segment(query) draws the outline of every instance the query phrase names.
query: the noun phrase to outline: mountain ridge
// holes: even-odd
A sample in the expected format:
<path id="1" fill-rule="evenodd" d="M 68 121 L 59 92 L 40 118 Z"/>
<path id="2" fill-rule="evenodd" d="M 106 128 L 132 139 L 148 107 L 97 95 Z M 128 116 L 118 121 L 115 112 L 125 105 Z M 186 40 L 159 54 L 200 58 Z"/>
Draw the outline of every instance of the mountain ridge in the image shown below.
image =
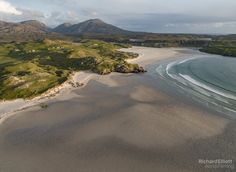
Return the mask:
<path id="1" fill-rule="evenodd" d="M 91 19 L 76 24 L 66 23 L 64 23 L 54 28 L 50 28 L 45 24 L 39 21 L 35 20 L 29 20 L 16 23 L 12 22 L 0 21 L 0 42 L 18 41 L 22 42 L 27 41 L 37 40 L 41 40 L 48 37 L 63 37 L 63 35 L 95 35 L 99 34 L 104 35 L 127 35 L 135 32 L 128 31 L 112 25 L 105 22 L 99 19 Z"/>
<path id="2" fill-rule="evenodd" d="M 75 35 L 84 34 L 128 34 L 132 32 L 130 31 L 128 31 L 115 26 L 107 23 L 99 19 L 91 19 L 75 24 L 69 25 L 65 23 L 60 25 L 53 29 L 54 32 L 58 32 L 58 33 Z"/>
<path id="3" fill-rule="evenodd" d="M 0 21 L 0 42 L 24 42 L 29 41 L 42 40 L 46 38 L 57 39 L 68 39 L 72 40 L 87 39 L 99 39 L 113 42 L 122 40 L 126 40 L 131 40 L 131 43 L 135 43 L 142 42 L 145 40 L 149 40 L 150 43 L 157 41 L 166 43 L 162 40 L 174 40 L 178 41 L 183 40 L 183 41 L 190 40 L 196 40 L 204 38 L 211 39 L 223 40 L 225 39 L 236 40 L 236 34 L 228 35 L 223 35 L 215 36 L 207 35 L 185 34 L 162 34 L 156 33 L 138 32 L 125 30 L 115 26 L 107 23 L 99 19 L 91 19 L 76 24 L 66 23 L 61 24 L 54 28 L 49 27 L 43 23 L 36 20 L 30 20 L 24 21 L 17 23 L 2 21 Z"/>
<path id="4" fill-rule="evenodd" d="M 43 23 L 36 20 L 26 20 L 28 21 L 24 21 L 17 23 L 10 22 L 0 21 L 0 33 L 13 33 L 20 32 L 18 33 L 33 32 L 41 33 L 44 32 L 50 32 L 51 30 Z"/>
<path id="5" fill-rule="evenodd" d="M 0 42 L 9 42 L 13 41 L 18 42 L 32 41 L 36 40 L 40 40 L 44 39 L 48 37 L 59 37 L 59 34 L 57 33 L 52 32 L 52 29 L 47 26 L 43 23 L 36 20 L 26 20 L 28 21 L 24 21 L 16 23 L 10 22 L 0 21 Z"/>

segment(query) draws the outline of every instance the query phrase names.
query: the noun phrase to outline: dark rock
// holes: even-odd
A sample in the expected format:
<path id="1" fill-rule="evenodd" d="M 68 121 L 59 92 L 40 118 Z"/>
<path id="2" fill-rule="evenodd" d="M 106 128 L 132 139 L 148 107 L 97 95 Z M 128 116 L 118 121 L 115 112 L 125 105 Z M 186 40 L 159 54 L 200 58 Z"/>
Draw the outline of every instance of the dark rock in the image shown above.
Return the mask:
<path id="1" fill-rule="evenodd" d="M 117 65 L 116 72 L 123 73 L 142 73 L 146 72 L 143 67 L 139 67 L 138 65 L 138 67 L 134 67 L 133 69 L 132 65 L 130 68 L 128 65 L 119 65 L 118 67 Z"/>
<path id="2" fill-rule="evenodd" d="M 76 82 L 76 87 L 81 87 L 85 85 L 82 83 Z"/>
<path id="3" fill-rule="evenodd" d="M 134 71 L 137 71 L 134 73 L 143 73 L 148 72 L 142 67 L 140 67 Z"/>
<path id="4" fill-rule="evenodd" d="M 116 68 L 116 72 L 123 73 L 130 73 L 131 72 L 129 68 L 125 65 L 121 65 Z"/>

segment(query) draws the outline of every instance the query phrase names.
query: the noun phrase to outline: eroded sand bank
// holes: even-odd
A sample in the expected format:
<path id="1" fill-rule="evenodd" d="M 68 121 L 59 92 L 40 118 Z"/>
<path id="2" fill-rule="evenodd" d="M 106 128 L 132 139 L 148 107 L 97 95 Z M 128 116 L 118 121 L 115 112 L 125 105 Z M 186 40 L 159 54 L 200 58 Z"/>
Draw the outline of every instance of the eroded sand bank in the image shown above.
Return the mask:
<path id="1" fill-rule="evenodd" d="M 65 99 L 48 100 L 49 107 L 45 109 L 34 107 L 18 113 L 7 120 L 0 126 L 0 169 L 4 172 L 46 171 L 51 172 L 79 171 L 84 172 L 154 172 L 158 171 L 165 172 L 185 172 L 212 171 L 198 163 L 198 159 L 229 159 L 236 160 L 236 127 L 235 122 L 195 104 L 173 93 L 161 78 L 153 76 L 153 70 L 143 74 L 130 74 L 126 75 L 116 74 L 92 78 L 85 87 L 68 92 Z M 143 54 L 140 58 L 133 61 L 147 67 L 151 63 L 155 63 L 162 59 L 190 56 L 199 52 L 188 49 L 156 49 L 135 47 L 127 51 L 134 51 Z M 214 171 L 232 171 L 228 168 L 219 169 Z"/>

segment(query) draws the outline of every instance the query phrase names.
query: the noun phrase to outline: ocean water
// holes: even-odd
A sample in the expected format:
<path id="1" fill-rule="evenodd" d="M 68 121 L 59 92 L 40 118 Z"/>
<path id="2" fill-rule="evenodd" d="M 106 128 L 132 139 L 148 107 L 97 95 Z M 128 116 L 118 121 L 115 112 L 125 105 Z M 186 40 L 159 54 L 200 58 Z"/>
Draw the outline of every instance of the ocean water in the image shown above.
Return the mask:
<path id="1" fill-rule="evenodd" d="M 178 87 L 180 91 L 192 99 L 201 103 L 215 110 L 223 113 L 234 119 L 236 118 L 236 58 L 225 57 L 216 55 L 202 55 L 198 56 L 195 56 L 179 60 L 166 62 L 158 66 L 156 70 L 161 77 L 165 78 L 173 85 Z"/>

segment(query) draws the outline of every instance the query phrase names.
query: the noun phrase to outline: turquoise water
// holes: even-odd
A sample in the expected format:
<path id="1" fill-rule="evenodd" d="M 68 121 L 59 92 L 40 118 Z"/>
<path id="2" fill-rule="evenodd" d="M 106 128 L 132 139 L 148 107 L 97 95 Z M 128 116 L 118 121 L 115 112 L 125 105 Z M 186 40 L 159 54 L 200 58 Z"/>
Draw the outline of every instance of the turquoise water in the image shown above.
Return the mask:
<path id="1" fill-rule="evenodd" d="M 223 112 L 231 117 L 236 118 L 236 58 L 234 58 L 210 55 L 204 55 L 202 56 L 197 56 L 180 60 L 165 63 L 158 66 L 157 71 L 163 78 L 167 79 L 174 85 L 181 89 L 183 93 L 187 94 L 190 97 L 195 100 L 220 112 Z"/>

